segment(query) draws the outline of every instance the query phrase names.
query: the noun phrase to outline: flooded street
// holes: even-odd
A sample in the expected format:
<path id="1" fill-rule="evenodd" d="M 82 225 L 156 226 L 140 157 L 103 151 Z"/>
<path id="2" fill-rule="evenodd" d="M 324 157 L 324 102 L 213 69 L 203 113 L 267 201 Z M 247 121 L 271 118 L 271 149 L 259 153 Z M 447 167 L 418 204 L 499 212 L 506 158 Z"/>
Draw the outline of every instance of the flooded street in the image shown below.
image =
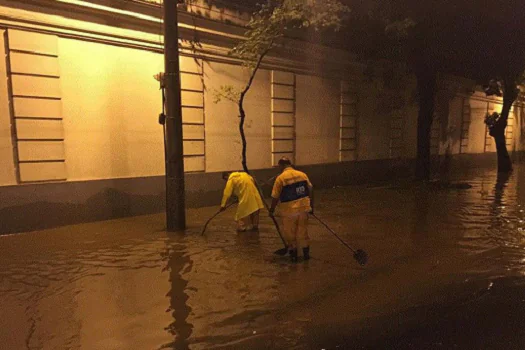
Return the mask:
<path id="1" fill-rule="evenodd" d="M 205 236 L 199 236 L 202 225 L 218 209 L 214 207 L 188 211 L 188 234 L 167 234 L 164 230 L 164 216 L 157 215 L 73 226 L 33 233 L 0 237 L 0 349 L 425 349 L 525 349 L 525 168 L 522 164 L 509 178 L 498 179 L 494 171 L 472 169 L 452 175 L 453 183 L 467 183 L 473 186 L 416 185 L 404 182 L 318 191 L 316 195 L 316 213 L 353 246 L 366 250 L 370 257 L 368 265 L 361 268 L 353 259 L 352 254 L 318 223 L 311 221 L 312 261 L 291 265 L 286 258 L 272 254 L 281 244 L 268 217 L 263 214 L 260 233 L 236 234 L 231 209 L 211 223 Z"/>

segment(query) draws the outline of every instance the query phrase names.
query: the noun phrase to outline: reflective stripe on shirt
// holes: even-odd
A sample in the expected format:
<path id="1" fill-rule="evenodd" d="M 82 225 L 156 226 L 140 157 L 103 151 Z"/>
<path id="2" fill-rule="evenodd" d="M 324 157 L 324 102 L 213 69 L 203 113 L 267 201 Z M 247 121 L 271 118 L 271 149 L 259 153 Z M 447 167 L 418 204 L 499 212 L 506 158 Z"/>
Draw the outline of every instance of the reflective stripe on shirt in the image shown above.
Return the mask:
<path id="1" fill-rule="evenodd" d="M 283 186 L 280 196 L 281 203 L 284 203 L 293 201 L 308 197 L 309 193 L 308 183 L 309 182 L 305 181 L 298 182 Z"/>

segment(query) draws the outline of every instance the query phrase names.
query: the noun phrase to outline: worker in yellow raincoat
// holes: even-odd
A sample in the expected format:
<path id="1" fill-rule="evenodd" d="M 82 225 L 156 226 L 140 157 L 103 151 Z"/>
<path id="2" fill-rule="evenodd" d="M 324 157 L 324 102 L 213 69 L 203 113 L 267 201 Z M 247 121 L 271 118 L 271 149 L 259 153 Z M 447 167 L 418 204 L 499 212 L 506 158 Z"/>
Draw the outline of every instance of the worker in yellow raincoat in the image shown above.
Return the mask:
<path id="1" fill-rule="evenodd" d="M 224 192 L 221 204 L 221 211 L 224 211 L 227 203 L 232 194 L 236 196 L 239 202 L 235 218 L 238 224 L 237 231 L 242 232 L 249 230 L 258 230 L 260 209 L 264 208 L 264 206 L 254 180 L 250 175 L 244 172 L 223 172 L 223 178 L 227 183 Z"/>

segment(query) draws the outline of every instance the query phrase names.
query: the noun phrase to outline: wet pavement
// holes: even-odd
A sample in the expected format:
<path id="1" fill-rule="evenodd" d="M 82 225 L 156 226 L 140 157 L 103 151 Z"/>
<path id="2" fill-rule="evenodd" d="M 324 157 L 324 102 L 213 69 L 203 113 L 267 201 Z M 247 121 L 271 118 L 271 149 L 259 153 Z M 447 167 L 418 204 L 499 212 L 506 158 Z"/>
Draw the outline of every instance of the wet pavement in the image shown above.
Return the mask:
<path id="1" fill-rule="evenodd" d="M 205 238 L 199 235 L 201 227 L 217 208 L 192 209 L 188 215 L 189 228 L 185 234 L 166 234 L 162 214 L 73 226 L 32 233 L 0 237 L 0 349 L 355 349 L 525 349 L 525 165 L 508 177 L 498 179 L 494 171 L 472 169 L 452 175 L 453 183 L 467 183 L 472 186 L 417 185 L 405 182 L 324 190 L 317 193 L 317 213 L 351 244 L 368 252 L 371 258 L 367 267 L 360 267 L 345 248 L 320 225 L 311 221 L 312 261 L 295 265 L 271 253 L 282 246 L 270 220 L 263 216 L 259 233 L 236 234 L 230 210 L 211 223 Z"/>

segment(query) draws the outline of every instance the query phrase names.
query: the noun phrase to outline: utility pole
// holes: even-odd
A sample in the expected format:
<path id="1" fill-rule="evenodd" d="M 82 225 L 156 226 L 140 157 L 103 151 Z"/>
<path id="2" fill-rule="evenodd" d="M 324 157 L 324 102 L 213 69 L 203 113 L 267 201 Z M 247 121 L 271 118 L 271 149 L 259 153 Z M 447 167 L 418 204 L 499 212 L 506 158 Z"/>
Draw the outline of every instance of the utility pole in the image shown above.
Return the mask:
<path id="1" fill-rule="evenodd" d="M 167 227 L 168 231 L 174 231 L 186 229 L 185 202 L 184 166 L 183 149 L 182 118 L 181 99 L 179 55 L 178 36 L 178 19 L 177 6 L 178 0 L 164 0 L 164 46 L 165 66 L 164 83 L 166 95 L 166 133 L 165 137 L 166 141 L 166 207 Z"/>

